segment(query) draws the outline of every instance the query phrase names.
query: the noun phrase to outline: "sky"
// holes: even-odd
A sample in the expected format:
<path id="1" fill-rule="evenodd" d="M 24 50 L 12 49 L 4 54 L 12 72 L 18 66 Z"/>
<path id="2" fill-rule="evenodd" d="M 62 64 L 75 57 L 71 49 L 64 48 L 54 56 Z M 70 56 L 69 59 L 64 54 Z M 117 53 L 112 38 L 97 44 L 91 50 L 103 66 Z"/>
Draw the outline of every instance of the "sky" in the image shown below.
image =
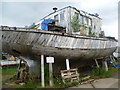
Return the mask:
<path id="1" fill-rule="evenodd" d="M 23 1 L 24 0 L 19 1 L 19 0 L 17 2 L 14 0 L 2 0 L 2 2 L 0 2 L 0 25 L 10 26 L 14 27 L 15 26 L 23 27 L 31 24 L 35 22 L 37 22 L 42 18 L 52 12 L 53 12 L 52 8 L 55 7 L 57 7 L 59 9 L 69 6 L 71 6 L 75 7 L 80 10 L 83 10 L 90 13 L 97 13 L 100 15 L 98 16 L 102 18 L 102 30 L 105 31 L 105 35 L 108 36 L 112 36 L 118 39 L 118 1 L 120 0 L 73 0 L 69 0 L 69 2 L 65 2 L 65 0 L 60 0 L 56 2 L 55 0 L 52 1 L 48 0 L 46 2 L 35 0 L 30 0 L 29 2 L 25 0 Z"/>

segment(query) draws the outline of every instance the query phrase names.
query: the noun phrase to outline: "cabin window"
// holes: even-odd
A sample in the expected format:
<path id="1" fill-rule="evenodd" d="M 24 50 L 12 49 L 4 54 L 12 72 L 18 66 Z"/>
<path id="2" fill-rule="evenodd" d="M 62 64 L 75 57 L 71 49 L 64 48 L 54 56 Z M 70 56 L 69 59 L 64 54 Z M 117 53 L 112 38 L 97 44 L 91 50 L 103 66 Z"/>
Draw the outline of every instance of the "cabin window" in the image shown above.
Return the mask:
<path id="1" fill-rule="evenodd" d="M 75 12 L 75 16 L 78 20 L 79 18 L 79 14 Z"/>
<path id="2" fill-rule="evenodd" d="M 84 17 L 84 24 L 87 25 L 87 17 Z"/>
<path id="3" fill-rule="evenodd" d="M 90 26 L 92 26 L 92 19 L 90 18 L 88 18 L 89 23 L 87 24 Z"/>
<path id="4" fill-rule="evenodd" d="M 64 13 L 63 11 L 60 15 L 60 21 L 63 21 L 64 19 Z"/>
<path id="5" fill-rule="evenodd" d="M 83 25 L 84 23 L 84 16 L 82 15 L 80 15 L 80 20 Z"/>
<path id="6" fill-rule="evenodd" d="M 96 30 L 96 25 L 94 25 L 94 30 Z"/>
<path id="7" fill-rule="evenodd" d="M 87 16 L 86 19 L 87 25 L 89 25 L 89 18 Z"/>
<path id="8" fill-rule="evenodd" d="M 58 14 L 54 16 L 54 20 L 58 20 Z"/>

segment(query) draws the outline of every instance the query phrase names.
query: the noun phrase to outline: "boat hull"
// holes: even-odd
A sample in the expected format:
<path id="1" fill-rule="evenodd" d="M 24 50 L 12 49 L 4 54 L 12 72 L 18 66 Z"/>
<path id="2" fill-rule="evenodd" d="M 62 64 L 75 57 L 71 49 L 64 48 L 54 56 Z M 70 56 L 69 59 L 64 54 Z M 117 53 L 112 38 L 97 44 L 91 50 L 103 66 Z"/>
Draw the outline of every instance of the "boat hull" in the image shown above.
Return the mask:
<path id="1" fill-rule="evenodd" d="M 32 57 L 34 58 L 41 55 L 52 56 L 62 58 L 67 58 L 73 60 L 80 58 L 78 59 L 82 60 L 89 60 L 94 59 L 100 57 L 105 57 L 111 55 L 116 49 L 116 47 L 117 41 L 113 40 L 103 39 L 98 38 L 84 37 L 77 35 L 71 35 L 67 34 L 57 33 L 46 31 L 32 31 L 24 29 L 18 28 L 15 30 L 12 28 L 2 28 L 2 46 L 3 52 L 19 56 L 22 55 Z M 62 61 L 61 59 L 60 61 Z"/>

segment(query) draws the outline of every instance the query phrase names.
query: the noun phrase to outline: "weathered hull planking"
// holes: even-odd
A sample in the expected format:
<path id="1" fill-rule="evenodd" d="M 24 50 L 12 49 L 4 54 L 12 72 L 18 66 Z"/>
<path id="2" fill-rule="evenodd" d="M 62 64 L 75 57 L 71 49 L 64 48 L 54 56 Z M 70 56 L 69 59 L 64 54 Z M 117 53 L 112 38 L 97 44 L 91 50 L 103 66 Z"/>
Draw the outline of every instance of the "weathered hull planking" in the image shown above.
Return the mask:
<path id="1" fill-rule="evenodd" d="M 116 48 L 117 41 L 108 39 L 97 38 L 93 37 L 88 37 L 76 35 L 72 35 L 59 33 L 47 31 L 36 31 L 31 29 L 17 28 L 16 29 L 8 27 L 1 27 L 2 33 L 2 46 L 3 52 L 16 55 L 21 55 L 28 56 L 32 57 L 41 55 L 41 54 L 49 56 L 60 57 L 67 58 L 75 60 L 75 58 L 79 58 L 89 60 L 100 57 L 103 57 L 111 55 L 115 50 Z"/>

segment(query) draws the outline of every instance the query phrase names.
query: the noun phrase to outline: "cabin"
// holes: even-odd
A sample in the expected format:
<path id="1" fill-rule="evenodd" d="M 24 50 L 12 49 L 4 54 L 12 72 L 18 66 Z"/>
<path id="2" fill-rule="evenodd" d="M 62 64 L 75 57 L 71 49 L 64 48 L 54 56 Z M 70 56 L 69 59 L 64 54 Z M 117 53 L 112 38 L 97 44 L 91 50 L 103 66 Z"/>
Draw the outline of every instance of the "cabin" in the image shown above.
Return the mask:
<path id="1" fill-rule="evenodd" d="M 46 16 L 36 23 L 34 24 L 38 27 L 36 28 L 43 30 L 42 25 L 44 21 L 45 23 L 45 20 L 48 20 L 47 25 L 48 23 L 48 31 L 52 31 L 51 30 L 56 31 L 60 31 L 60 32 L 62 31 L 58 29 L 60 28 L 64 31 L 63 32 L 71 34 L 78 34 L 86 36 L 92 36 L 101 37 L 99 36 L 104 35 L 104 31 L 101 31 L 102 24 L 102 20 L 97 13 L 95 14 L 91 14 L 81 10 L 79 10 L 74 7 L 69 6 L 64 8 L 63 8 L 59 10 L 56 9 L 58 8 L 53 8 L 54 12 L 53 12 Z M 49 28 L 51 25 L 57 28 L 54 30 L 54 28 L 51 29 Z M 54 22 L 50 22 L 51 19 Z M 45 31 L 47 31 L 46 29 Z"/>

